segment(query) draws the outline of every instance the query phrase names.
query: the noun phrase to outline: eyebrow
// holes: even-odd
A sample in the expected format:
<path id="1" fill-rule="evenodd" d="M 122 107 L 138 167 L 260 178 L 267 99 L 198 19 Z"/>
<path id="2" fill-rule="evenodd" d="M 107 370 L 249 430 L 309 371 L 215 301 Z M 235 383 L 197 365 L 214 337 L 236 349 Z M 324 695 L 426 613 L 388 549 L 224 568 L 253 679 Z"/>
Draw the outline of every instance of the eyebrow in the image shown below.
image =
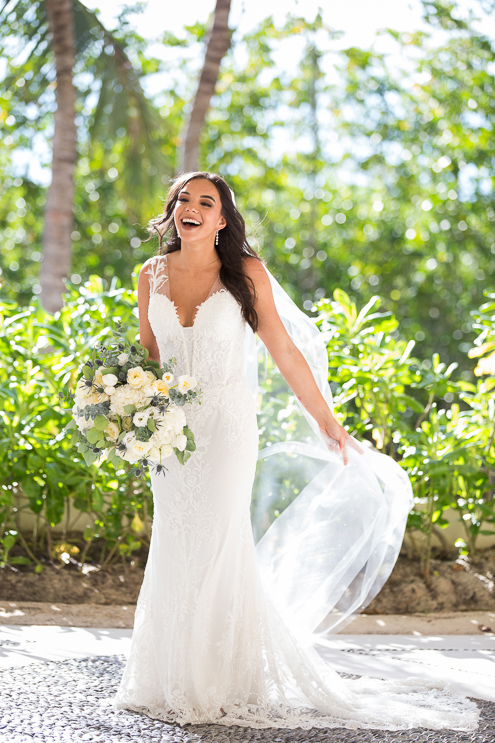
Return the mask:
<path id="1" fill-rule="evenodd" d="M 199 197 L 202 198 L 208 198 L 215 202 L 215 200 L 212 196 L 208 195 L 203 195 Z M 190 194 L 190 193 L 186 191 L 182 191 L 181 194 L 191 195 Z"/>

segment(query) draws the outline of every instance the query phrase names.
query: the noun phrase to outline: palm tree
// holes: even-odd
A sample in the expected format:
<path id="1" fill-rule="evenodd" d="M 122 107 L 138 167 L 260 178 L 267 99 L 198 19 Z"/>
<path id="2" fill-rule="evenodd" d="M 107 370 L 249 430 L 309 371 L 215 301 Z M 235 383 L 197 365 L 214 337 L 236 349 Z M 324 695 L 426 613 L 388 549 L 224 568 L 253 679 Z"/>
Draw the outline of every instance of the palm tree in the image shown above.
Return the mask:
<path id="1" fill-rule="evenodd" d="M 56 106 L 52 147 L 52 179 L 46 198 L 43 240 L 43 257 L 40 276 L 41 292 L 41 303 L 50 312 L 54 312 L 62 308 L 64 288 L 63 280 L 69 273 L 71 254 L 71 236 L 73 217 L 74 173 L 76 160 L 75 89 L 73 83 L 73 71 L 75 60 L 74 20 L 72 0 L 44 0 L 51 36 L 51 43 L 55 60 L 56 82 Z"/>
<path id="2" fill-rule="evenodd" d="M 178 172 L 198 170 L 198 158 L 199 140 L 211 99 L 214 93 L 218 78 L 221 61 L 231 45 L 231 32 L 228 26 L 228 19 L 232 0 L 217 0 L 203 66 L 200 77 L 197 90 L 188 120 L 185 127 L 185 132 L 180 149 L 178 165 Z"/>
<path id="3" fill-rule="evenodd" d="M 43 257 L 40 277 L 42 305 L 52 313 L 62 307 L 65 289 L 63 280 L 70 272 L 74 184 L 74 173 L 77 157 L 76 127 L 75 123 L 77 97 L 86 94 L 75 89 L 73 82 L 74 66 L 84 67 L 100 85 L 90 134 L 96 140 L 112 136 L 122 128 L 131 145 L 125 151 L 124 181 L 136 202 L 141 192 L 152 190 L 152 177 L 147 177 L 142 165 L 145 158 L 154 164 L 157 173 L 167 173 L 170 169 L 162 150 L 163 119 L 143 93 L 138 70 L 134 69 L 126 53 L 124 42 L 120 41 L 103 26 L 97 17 L 78 0 L 5 0 L 0 9 L 0 52 L 12 46 L 13 36 L 18 38 L 18 59 L 11 67 L 3 81 L 6 88 L 13 90 L 23 104 L 38 105 L 41 119 L 47 112 L 46 92 L 55 87 L 54 135 L 52 141 L 52 180 L 47 194 L 43 240 Z M 20 77 L 26 83 L 20 88 L 15 84 Z"/>

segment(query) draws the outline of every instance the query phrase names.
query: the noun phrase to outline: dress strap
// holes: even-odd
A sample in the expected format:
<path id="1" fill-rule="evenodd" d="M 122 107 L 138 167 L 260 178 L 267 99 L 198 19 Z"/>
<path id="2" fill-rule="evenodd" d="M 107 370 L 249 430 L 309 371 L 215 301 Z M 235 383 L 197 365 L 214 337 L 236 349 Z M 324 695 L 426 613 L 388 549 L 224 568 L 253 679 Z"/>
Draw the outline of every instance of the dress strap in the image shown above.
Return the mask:
<path id="1" fill-rule="evenodd" d="M 164 293 L 169 299 L 169 288 L 168 273 L 167 256 L 156 255 L 151 258 L 146 272 L 149 276 L 150 296 L 156 293 Z"/>

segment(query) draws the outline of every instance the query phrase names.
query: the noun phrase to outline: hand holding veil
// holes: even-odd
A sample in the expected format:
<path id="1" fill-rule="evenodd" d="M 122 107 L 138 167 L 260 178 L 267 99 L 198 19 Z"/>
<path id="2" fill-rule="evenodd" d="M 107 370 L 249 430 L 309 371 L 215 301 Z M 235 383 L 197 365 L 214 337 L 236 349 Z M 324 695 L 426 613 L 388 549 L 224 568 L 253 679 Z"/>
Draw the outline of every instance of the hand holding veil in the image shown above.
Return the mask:
<path id="1" fill-rule="evenodd" d="M 413 504 L 412 489 L 407 475 L 396 461 L 354 440 L 362 454 L 347 444 L 348 466 L 344 462 L 338 446 L 329 446 L 316 421 L 297 400 L 297 406 L 291 406 L 290 420 L 305 424 L 306 432 L 301 441 L 278 441 L 260 451 L 254 491 L 264 496 L 269 491 L 274 479 L 274 470 L 283 471 L 285 478 L 300 476 L 301 468 L 312 471 L 304 488 L 271 524 L 255 547 L 263 581 L 278 610 L 301 639 L 308 643 L 316 642 L 320 634 L 342 628 L 374 598 L 390 575 L 402 544 L 407 517 Z M 328 359 L 325 343 L 315 323 L 299 309 L 265 266 L 271 285 L 276 308 L 289 335 L 307 361 L 319 388 L 329 407 L 333 411 L 332 395 L 328 382 Z M 265 347 L 246 325 L 245 371 L 254 395 L 261 384 L 261 371 L 258 367 L 258 352 Z M 254 520 L 267 508 L 263 498 L 255 507 Z"/>

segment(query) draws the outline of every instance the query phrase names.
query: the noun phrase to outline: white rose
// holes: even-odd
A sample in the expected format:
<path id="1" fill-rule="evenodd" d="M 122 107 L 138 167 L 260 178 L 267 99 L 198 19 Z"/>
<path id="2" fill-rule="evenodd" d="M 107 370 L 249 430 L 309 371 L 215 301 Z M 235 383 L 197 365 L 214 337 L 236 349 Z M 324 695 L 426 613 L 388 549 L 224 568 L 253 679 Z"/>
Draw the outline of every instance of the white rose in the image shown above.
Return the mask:
<path id="1" fill-rule="evenodd" d="M 104 432 L 110 436 L 113 440 L 117 439 L 120 431 L 118 426 L 116 422 L 112 421 L 108 424 L 108 425 Z"/>
<path id="2" fill-rule="evenodd" d="M 121 353 L 118 357 L 118 364 L 121 366 L 125 365 L 128 361 L 129 360 L 129 356 L 125 353 Z"/>
<path id="3" fill-rule="evenodd" d="M 141 366 L 137 366 L 130 369 L 127 373 L 127 382 L 133 387 L 137 388 L 149 383 L 150 380 L 147 374 L 142 368 Z"/>
<path id="4" fill-rule="evenodd" d="M 177 434 L 174 440 L 174 445 L 179 451 L 183 451 L 186 447 L 187 443 L 187 437 L 183 434 Z"/>
<path id="5" fill-rule="evenodd" d="M 139 458 L 145 457 L 151 448 L 151 445 L 149 441 L 144 442 L 136 440 L 132 446 L 132 450 L 133 454 L 137 454 Z"/>
<path id="6" fill-rule="evenodd" d="M 173 383 L 174 377 L 172 373 L 164 373 L 162 376 L 162 380 L 169 386 Z"/>
<path id="7" fill-rule="evenodd" d="M 112 395 L 116 392 L 116 388 L 112 386 L 106 386 L 104 389 L 104 393 L 107 395 L 111 396 Z"/>
<path id="8" fill-rule="evenodd" d="M 178 388 L 181 393 L 184 393 L 195 388 L 197 384 L 196 380 L 192 377 L 187 375 L 180 375 L 178 382 Z"/>
<path id="9" fill-rule="evenodd" d="M 141 457 L 137 454 L 131 449 L 127 449 L 123 458 L 127 461 L 132 464 L 134 464 L 138 462 L 140 458 Z"/>
<path id="10" fill-rule="evenodd" d="M 120 455 L 123 459 L 133 464 L 137 462 L 140 458 L 140 455 L 135 452 L 134 447 L 136 440 L 134 433 L 132 431 L 128 431 L 125 435 L 122 441 L 126 445 L 126 449 L 125 453 Z"/>
<path id="11" fill-rule="evenodd" d="M 160 449 L 156 446 L 152 446 L 149 451 L 147 457 L 152 461 L 158 463 L 160 462 Z"/>
<path id="12" fill-rule="evenodd" d="M 104 385 L 108 387 L 114 387 L 118 382 L 118 377 L 115 375 L 111 373 L 102 375 L 101 380 Z"/>
<path id="13" fill-rule="evenodd" d="M 165 444 L 160 447 L 160 451 L 162 459 L 167 457 L 171 455 L 173 453 L 173 449 L 171 445 L 169 444 Z"/>
<path id="14" fill-rule="evenodd" d="M 133 431 L 128 431 L 125 435 L 122 440 L 124 442 L 127 447 L 131 447 L 136 440 L 136 439 L 135 435 Z"/>
<path id="15" fill-rule="evenodd" d="M 133 418 L 133 422 L 135 426 L 142 427 L 146 426 L 149 416 L 148 410 L 145 410 L 134 413 Z"/>
<path id="16" fill-rule="evenodd" d="M 82 416 L 78 416 L 75 418 L 77 427 L 83 434 L 88 429 L 93 427 L 93 422 L 91 418 L 87 420 Z"/>

